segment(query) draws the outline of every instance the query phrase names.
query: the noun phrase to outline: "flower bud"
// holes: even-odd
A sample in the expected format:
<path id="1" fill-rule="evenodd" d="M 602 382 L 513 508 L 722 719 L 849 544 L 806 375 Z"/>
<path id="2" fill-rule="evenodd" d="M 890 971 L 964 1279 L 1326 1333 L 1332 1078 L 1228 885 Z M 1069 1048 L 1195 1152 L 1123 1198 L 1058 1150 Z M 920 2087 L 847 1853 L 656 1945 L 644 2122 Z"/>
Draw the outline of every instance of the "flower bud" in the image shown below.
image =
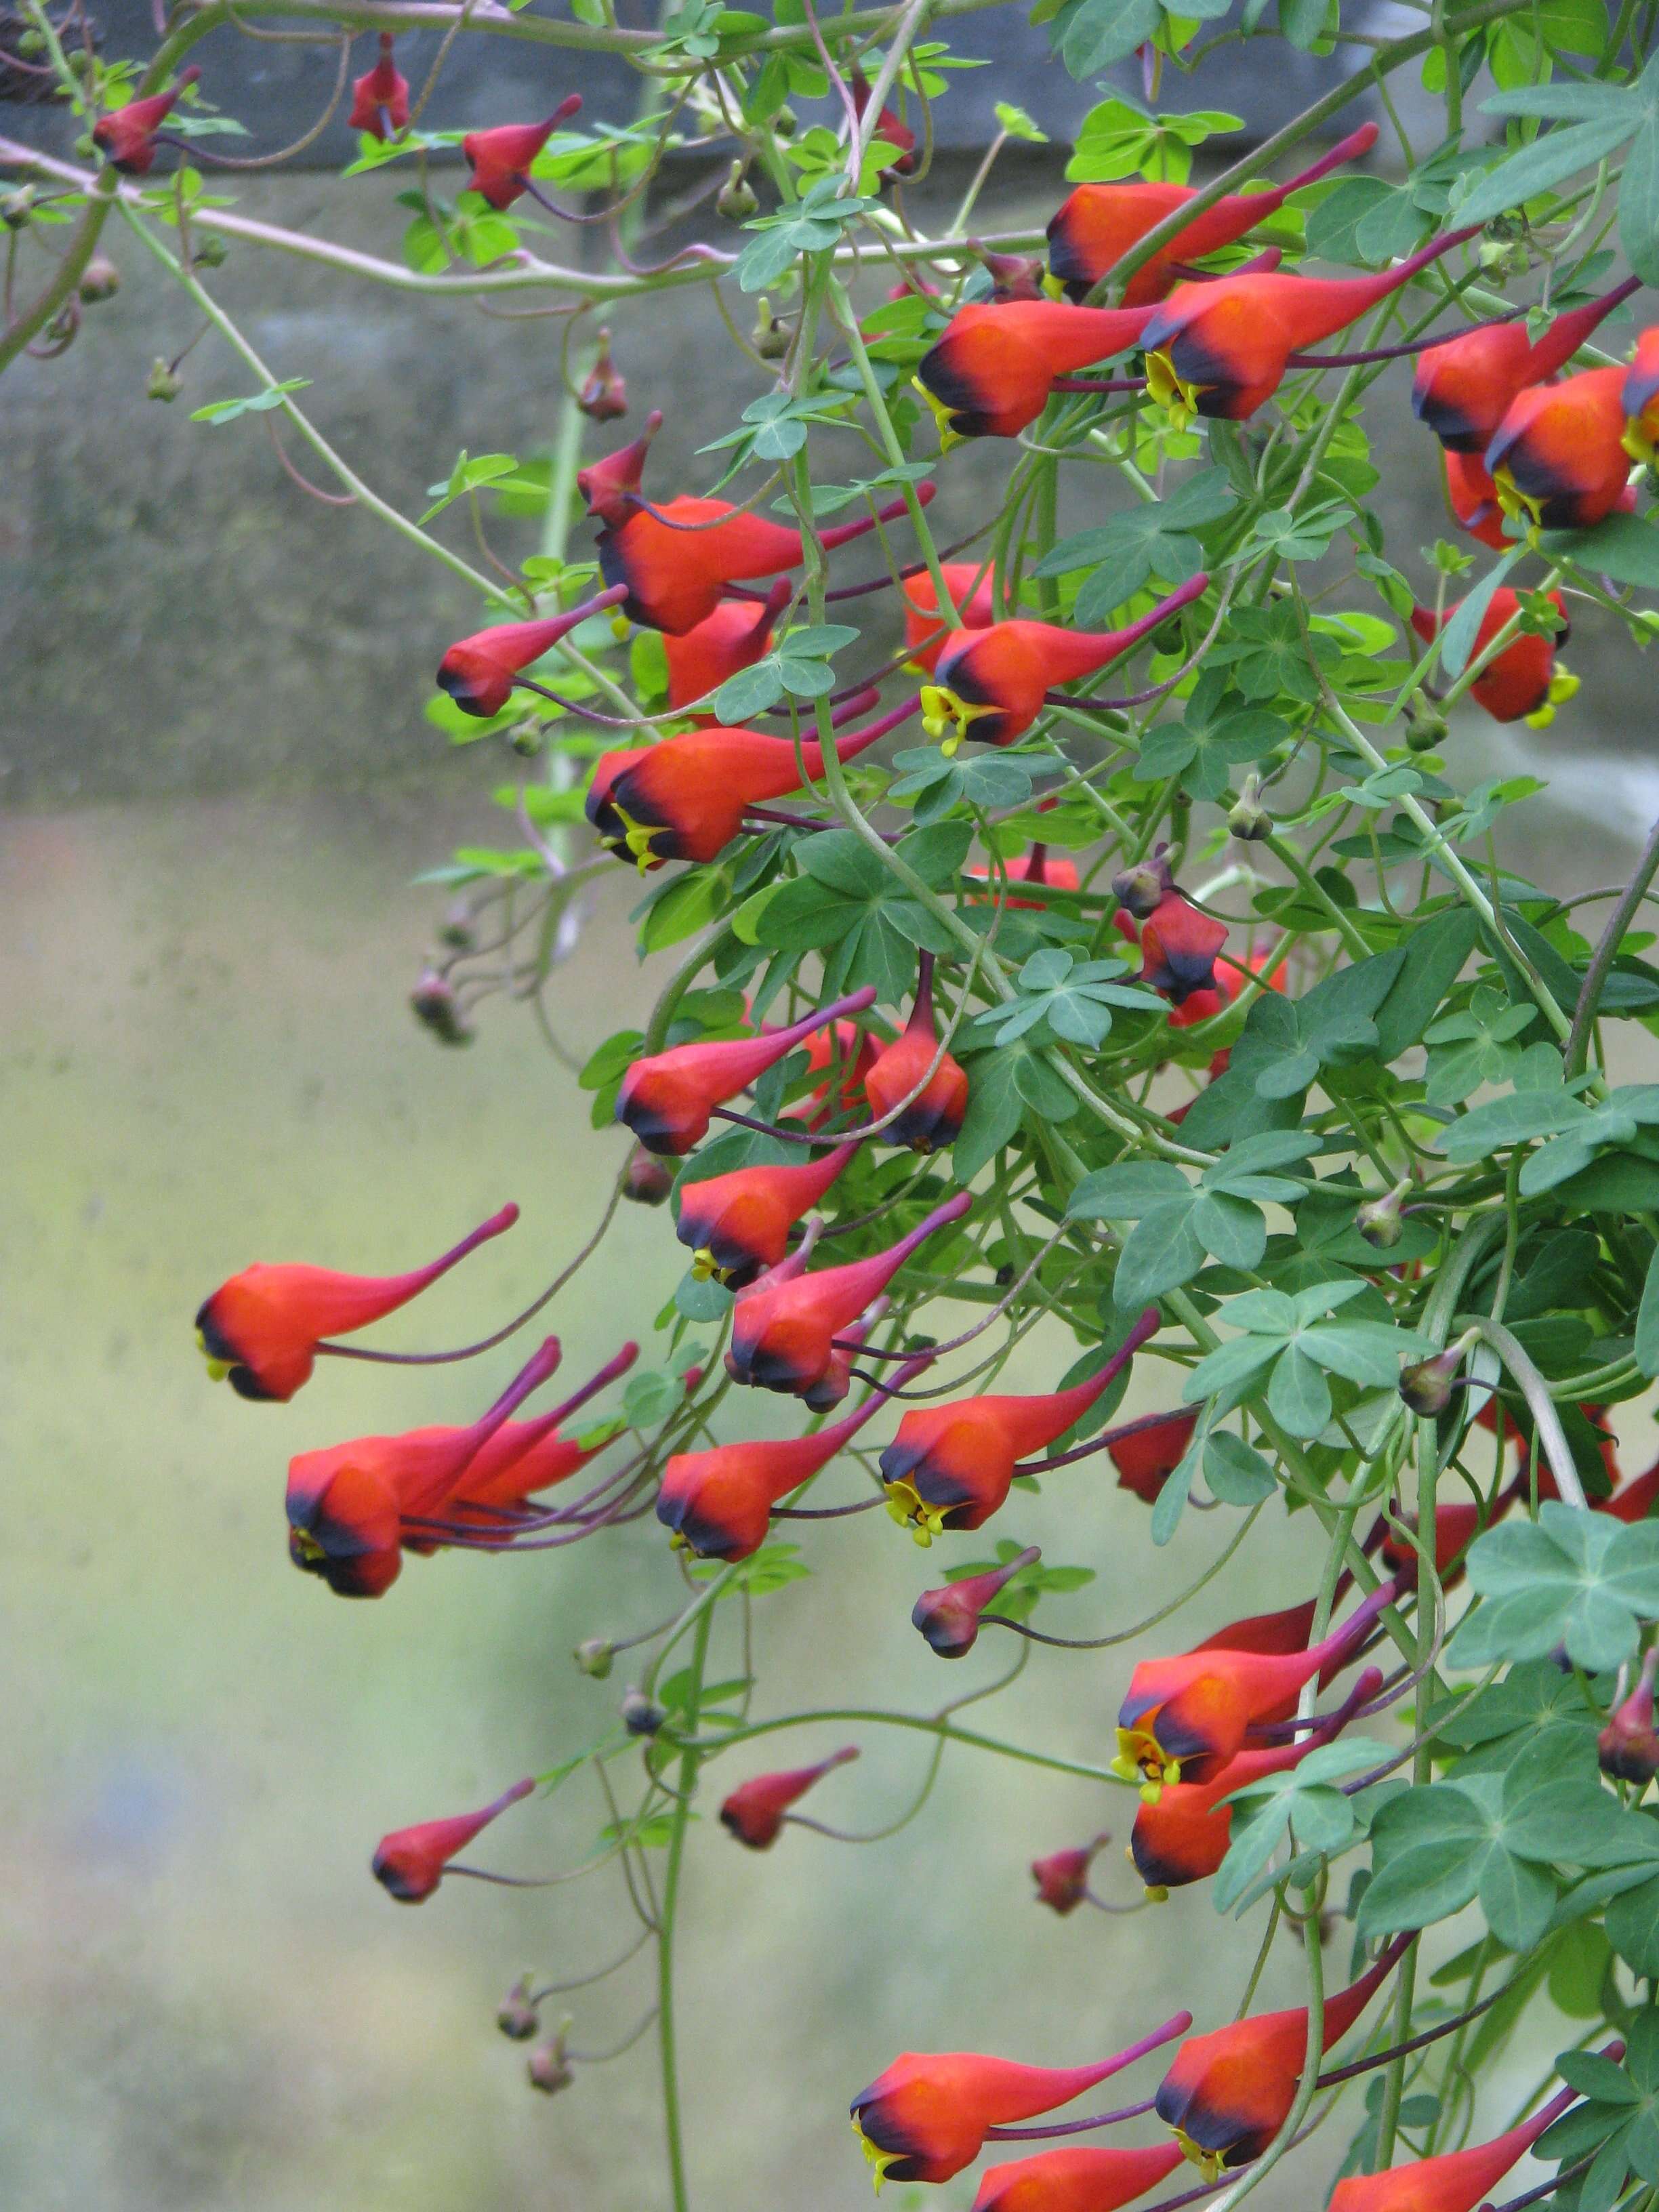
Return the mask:
<path id="1" fill-rule="evenodd" d="M 635 1687 L 629 1687 L 622 1700 L 621 1713 L 624 1726 L 629 1734 L 637 1736 L 654 1736 L 668 1717 L 665 1710 Z"/>
<path id="2" fill-rule="evenodd" d="M 38 29 L 31 27 L 20 32 L 15 40 L 15 49 L 20 57 L 31 58 L 47 52 L 46 36 Z"/>
<path id="3" fill-rule="evenodd" d="M 665 1164 L 641 1146 L 636 1145 L 625 1164 L 622 1194 L 634 1203 L 653 1207 L 659 1206 L 670 1196 L 675 1177 Z"/>
<path id="4" fill-rule="evenodd" d="M 758 302 L 757 323 L 751 334 L 751 342 L 763 360 L 780 359 L 787 352 L 793 337 L 792 326 L 775 319 L 769 300 L 763 295 Z"/>
<path id="5" fill-rule="evenodd" d="M 1227 815 L 1230 834 L 1239 842 L 1257 842 L 1269 836 L 1273 827 L 1272 819 L 1261 800 L 1261 778 L 1254 772 L 1245 778 L 1238 799 Z"/>
<path id="6" fill-rule="evenodd" d="M 1036 301 L 1047 296 L 1042 290 L 1044 263 L 1037 258 L 996 252 L 975 240 L 969 241 L 993 280 L 993 298 L 999 302 Z"/>
<path id="7" fill-rule="evenodd" d="M 1449 1402 L 1455 1382 L 1474 1339 L 1468 1333 L 1437 1355 L 1402 1366 L 1398 1387 L 1401 1397 L 1413 1412 L 1432 1418 L 1443 1412 Z"/>
<path id="8" fill-rule="evenodd" d="M 613 1662 L 614 1647 L 610 1640 L 602 1637 L 592 1637 L 585 1639 L 574 1648 L 573 1657 L 580 1671 L 592 1679 L 604 1680 L 609 1675 Z"/>
<path id="9" fill-rule="evenodd" d="M 410 997 L 410 1006 L 416 1018 L 439 1042 L 453 1048 L 471 1044 L 474 1033 L 467 1024 L 453 988 L 447 979 L 431 968 L 425 969 Z"/>
<path id="10" fill-rule="evenodd" d="M 1167 847 L 1160 844 L 1145 860 L 1110 878 L 1110 890 L 1120 906 L 1139 921 L 1150 918 L 1173 886 L 1173 876 L 1167 860 Z"/>
<path id="11" fill-rule="evenodd" d="M 229 246 L 223 238 L 209 232 L 191 236 L 191 258 L 196 266 L 214 269 L 223 266 L 229 257 Z"/>
<path id="12" fill-rule="evenodd" d="M 23 228 L 31 220 L 37 197 L 36 188 L 31 185 L 24 185 L 0 197 L 0 221 L 7 228 L 15 230 Z"/>
<path id="13" fill-rule="evenodd" d="M 1060 1850 L 1031 1863 L 1030 1871 L 1036 1884 L 1036 1901 L 1048 1906 L 1061 1917 L 1066 1916 L 1085 1899 L 1091 1860 L 1110 1838 L 1102 1832 L 1086 1846 Z"/>
<path id="14" fill-rule="evenodd" d="M 1356 1226 L 1360 1236 L 1375 1249 L 1386 1251 L 1398 1243 L 1403 1231 L 1401 1200 L 1410 1185 L 1404 1182 L 1388 1193 L 1364 1202 L 1357 1211 Z"/>
<path id="15" fill-rule="evenodd" d="M 1654 1686 L 1656 1669 L 1659 1669 L 1659 1645 L 1645 1654 L 1637 1686 L 1628 1698 L 1623 1695 L 1626 1674 L 1620 1668 L 1615 1706 L 1598 1739 L 1598 1759 L 1603 1773 L 1642 1787 L 1659 1772 L 1659 1735 L 1655 1729 Z"/>
<path id="16" fill-rule="evenodd" d="M 1406 739 L 1408 749 L 1413 752 L 1420 753 L 1436 750 L 1447 737 L 1449 726 L 1445 717 L 1427 702 L 1419 702 L 1412 708 L 1407 720 Z"/>
<path id="17" fill-rule="evenodd" d="M 437 932 L 441 944 L 448 949 L 463 952 L 472 951 L 476 942 L 475 919 L 471 908 L 465 899 L 458 899 L 449 908 Z"/>
<path id="18" fill-rule="evenodd" d="M 163 357 L 156 356 L 153 363 L 146 382 L 146 395 L 149 399 L 169 404 L 176 398 L 183 389 L 183 380 Z"/>
<path id="19" fill-rule="evenodd" d="M 82 274 L 77 288 L 78 297 L 83 304 L 96 304 L 113 297 L 119 289 L 120 280 L 118 270 L 108 258 L 100 254 L 93 256 Z"/>
<path id="20" fill-rule="evenodd" d="M 1041 1557 L 1039 1548 L 1031 1546 L 1002 1566 L 986 1573 L 966 1577 L 923 1594 L 913 1608 L 912 1621 L 937 1656 L 951 1660 L 964 1656 L 975 1642 L 982 1613 L 1011 1580 Z"/>
<path id="21" fill-rule="evenodd" d="M 580 389 L 577 404 L 582 413 L 598 423 L 618 418 L 627 413 L 626 381 L 616 369 L 610 352 L 610 330 L 602 327 L 599 334 L 599 349 L 590 371 Z"/>
<path id="22" fill-rule="evenodd" d="M 519 1977 L 497 2011 L 497 2025 L 501 2033 L 513 2041 L 528 2040 L 537 2033 L 540 2022 L 532 1998 L 532 1977 L 527 1972 Z"/>
<path id="23" fill-rule="evenodd" d="M 539 2045 L 529 2054 L 526 2063 L 526 2075 L 531 2086 L 545 2094 L 553 2095 L 571 2085 L 574 2075 L 566 2056 L 564 2036 L 561 2034 L 550 2042 Z"/>
<path id="24" fill-rule="evenodd" d="M 786 105 L 780 107 L 771 119 L 771 127 L 779 138 L 792 139 L 799 127 L 799 119 L 793 110 Z"/>
<path id="25" fill-rule="evenodd" d="M 759 202 L 745 176 L 746 163 L 740 159 L 732 161 L 728 179 L 718 195 L 715 204 L 717 210 L 726 220 L 736 222 L 744 222 L 757 212 Z"/>

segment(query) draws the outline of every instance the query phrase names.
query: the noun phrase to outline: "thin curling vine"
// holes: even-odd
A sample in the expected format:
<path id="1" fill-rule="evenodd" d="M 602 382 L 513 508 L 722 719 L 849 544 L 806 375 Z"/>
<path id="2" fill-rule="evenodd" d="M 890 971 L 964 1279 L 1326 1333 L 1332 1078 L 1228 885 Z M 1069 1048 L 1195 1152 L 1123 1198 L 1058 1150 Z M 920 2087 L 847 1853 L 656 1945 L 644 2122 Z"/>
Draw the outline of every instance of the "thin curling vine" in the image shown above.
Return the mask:
<path id="1" fill-rule="evenodd" d="M 528 1001 L 556 1059 L 615 1133 L 615 1177 L 574 1255 L 551 1255 L 522 1314 L 480 1317 L 472 1342 L 407 1353 L 365 1334 L 519 1218 L 505 1207 L 439 1260 L 391 1232 L 358 1274 L 285 1261 L 244 1267 L 197 1316 L 209 1370 L 246 1397 L 321 1410 L 330 1360 L 488 1361 L 453 1425 L 317 1444 L 291 1460 L 286 1485 L 294 1562 L 330 1592 L 421 1603 L 409 1559 L 601 1544 L 678 1577 L 672 1610 L 571 1619 L 577 1667 L 608 1681 L 630 1654 L 609 1726 L 556 1699 L 543 1773 L 480 1809 L 396 1830 L 373 1872 L 395 1899 L 430 1901 L 450 1875 L 514 1887 L 609 1883 L 630 1940 L 513 1987 L 499 2021 L 542 2093 L 583 2085 L 568 2126 L 599 2134 L 601 2063 L 640 2063 L 649 2036 L 662 2091 L 667 2201 L 687 2212 L 698 2160 L 680 2095 L 687 1866 L 730 1847 L 784 1856 L 890 1840 L 927 1818 L 945 1758 L 1009 1763 L 1029 1786 L 1035 1896 L 1100 1947 L 1099 1985 L 1133 1990 L 1146 1929 L 1175 1889 L 1207 1887 L 1222 1936 L 1184 1997 L 1122 2048 L 1083 2018 L 1047 2067 L 1019 2053 L 933 2049 L 848 2060 L 853 2120 L 878 2182 L 947 2183 L 981 2160 L 975 2212 L 1227 2209 L 1289 2161 L 1335 2212 L 1467 2212 L 1523 2158 L 1512 2206 L 1649 2212 L 1659 2202 L 1659 1465 L 1626 1479 L 1632 1413 L 1659 1376 L 1659 1090 L 1608 1072 L 1612 1025 L 1630 1042 L 1659 1014 L 1659 969 L 1643 957 L 1659 826 L 1627 884 L 1534 884 L 1502 863 L 1527 778 L 1472 780 L 1459 764 L 1465 717 L 1543 722 L 1571 735 L 1568 627 L 1591 606 L 1613 640 L 1649 645 L 1659 623 L 1659 326 L 1637 327 L 1659 276 L 1654 10 L 1526 0 L 1414 9 L 1401 36 L 1345 24 L 1335 0 L 1194 21 L 1151 0 L 1042 0 L 1030 30 L 1080 80 L 1139 51 L 1146 100 L 1106 99 L 1088 117 L 1044 231 L 997 227 L 997 157 L 1031 119 L 1001 107 L 994 143 L 952 222 L 932 225 L 919 195 L 969 0 L 766 16 L 705 3 L 627 30 L 604 1 L 549 11 L 426 8 L 444 37 L 423 84 L 399 67 L 399 20 L 329 0 L 210 0 L 169 17 L 143 68 L 105 58 L 78 0 L 27 0 L 9 62 L 52 82 L 81 131 L 69 160 L 0 142 L 8 227 L 2 365 L 73 344 L 111 285 L 100 246 L 122 240 L 174 300 L 179 349 L 149 372 L 152 398 L 228 445 L 264 415 L 297 492 L 353 503 L 458 586 L 435 691 L 406 684 L 440 732 L 509 762 L 516 842 L 442 871 L 453 899 L 410 1003 L 435 1042 L 487 1048 L 491 996 Z M 224 252 L 556 320 L 563 392 L 548 453 L 519 459 L 473 425 L 417 519 L 336 448 L 217 292 Z M 402 241 L 338 243 L 240 211 L 216 137 L 261 132 L 242 37 L 264 16 L 337 47 L 361 172 L 398 165 L 411 221 Z M 799 1584 L 848 1547 L 932 1547 L 908 1625 L 877 1617 L 872 1578 L 840 1595 L 872 1645 L 963 1662 L 954 1697 L 864 1705 L 836 1690 L 839 1652 L 817 1654 L 817 1705 L 786 1710 L 768 1692 Z M 651 380 L 632 307 L 700 287 L 731 336 L 729 408 L 701 476 L 605 426 Z M 1152 111 L 1204 54 L 1278 37 L 1328 63 L 1328 88 L 1250 153 L 1194 185 L 1190 149 L 1234 126 L 1215 113 Z M 644 953 L 672 970 L 630 1028 L 576 1035 L 558 978 L 583 955 L 586 885 L 637 871 Z M 1177 1618 L 1290 1517 L 1323 1540 L 1293 1601 L 1199 1638 Z M 1145 1619 L 1079 1619 L 1093 1577 L 1075 1504 L 1115 1481 L 1113 1541 L 1154 1585 Z M 1389 545 L 1371 436 L 1386 416 L 1392 452 L 1444 485 L 1449 534 L 1426 552 Z M 460 40 L 512 36 L 523 114 L 466 134 L 446 111 Z M 979 1723 L 1023 1668 L 1101 1718 L 1077 1756 Z M 555 1406 L 558 1339 L 489 1358 L 544 1310 L 572 1328 L 570 1284 L 626 1339 Z M 666 1208 L 659 1244 L 681 1279 L 660 1312 L 604 1271 L 623 1203 Z M 669 161 L 705 177 L 703 236 L 663 258 L 651 241 Z M 633 2027 L 573 2042 L 541 2007 L 624 1983 Z M 568 82 L 580 56 L 619 57 L 639 80 L 633 112 L 595 114 Z M 915 1753 L 896 1813 L 854 1760 L 880 1731 Z M 1407 143 L 1390 87 L 1406 72 L 1443 103 L 1440 143 Z M 988 1850 L 972 1913 L 1028 1909 L 1024 1876 Z M 1097 1813 L 1052 1830 L 1039 1791 L 1049 1775 L 1097 1795 Z M 1277 2012 L 1256 1999 L 1275 1952 L 1297 1957 L 1305 2001 Z M 584 1788 L 598 1832 L 565 1863 L 545 1839 Z M 961 440 L 983 440 L 997 495 L 963 497 Z M 1521 2081 L 1498 2063 L 1517 2027 L 1554 2066 Z M 215 392 L 193 349 L 210 330 L 240 367 Z M 539 549 L 510 560 L 504 502 L 541 522 Z M 1071 2109 L 1086 2088 L 1135 2070 L 1111 2110 Z M 507 1899 L 515 1959 L 544 1923 Z M 793 100 L 827 99 L 832 121 L 802 129 Z"/>

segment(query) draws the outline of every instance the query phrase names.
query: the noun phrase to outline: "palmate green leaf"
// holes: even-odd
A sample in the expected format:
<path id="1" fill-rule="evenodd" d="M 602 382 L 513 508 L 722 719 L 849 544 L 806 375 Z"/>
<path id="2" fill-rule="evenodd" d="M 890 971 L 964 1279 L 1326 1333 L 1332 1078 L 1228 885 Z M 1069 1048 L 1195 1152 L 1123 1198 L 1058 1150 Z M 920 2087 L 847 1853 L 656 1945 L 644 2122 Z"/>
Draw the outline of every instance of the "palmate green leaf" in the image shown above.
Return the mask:
<path id="1" fill-rule="evenodd" d="M 1538 1659 L 1563 1643 L 1574 1663 L 1591 1671 L 1608 1671 L 1630 1657 L 1637 1647 L 1637 1621 L 1659 1619 L 1659 1522 L 1642 1522 L 1628 1528 L 1551 1501 L 1540 1507 L 1538 1523 L 1512 1522 L 1484 1533 L 1469 1549 L 1469 1583 L 1484 1601 L 1462 1621 L 1447 1651 L 1449 1664 L 1481 1668 L 1504 1659 Z"/>
<path id="2" fill-rule="evenodd" d="M 1237 497 L 1223 471 L 1212 468 L 1193 478 L 1166 499 L 1135 507 L 1060 542 L 1038 564 L 1038 576 L 1061 575 L 1085 568 L 1094 571 L 1080 587 L 1073 611 L 1075 621 L 1085 628 L 1103 620 L 1156 577 L 1173 586 L 1196 575 L 1203 565 L 1203 548 L 1194 532 L 1227 514 Z"/>
<path id="3" fill-rule="evenodd" d="M 1224 1504 L 1248 1509 L 1261 1503 L 1278 1487 L 1273 1469 L 1262 1455 L 1240 1437 L 1225 1431 L 1210 1436 L 1203 1456 L 1204 1476 L 1211 1494 Z"/>
<path id="4" fill-rule="evenodd" d="M 1071 76 L 1080 82 L 1094 76 L 1112 63 L 1124 58 L 1152 37 L 1163 17 L 1158 0 L 1065 0 L 1049 27 L 1050 41 Z"/>
<path id="5" fill-rule="evenodd" d="M 1609 100 L 1604 113 L 1548 132 L 1498 166 L 1453 207 L 1457 223 L 1482 223 L 1547 191 L 1615 152 L 1637 131 L 1643 119 L 1639 105 L 1617 88 L 1596 87 L 1620 101 L 1615 107 Z M 1522 96 L 1513 92 L 1498 97 L 1511 100 Z"/>

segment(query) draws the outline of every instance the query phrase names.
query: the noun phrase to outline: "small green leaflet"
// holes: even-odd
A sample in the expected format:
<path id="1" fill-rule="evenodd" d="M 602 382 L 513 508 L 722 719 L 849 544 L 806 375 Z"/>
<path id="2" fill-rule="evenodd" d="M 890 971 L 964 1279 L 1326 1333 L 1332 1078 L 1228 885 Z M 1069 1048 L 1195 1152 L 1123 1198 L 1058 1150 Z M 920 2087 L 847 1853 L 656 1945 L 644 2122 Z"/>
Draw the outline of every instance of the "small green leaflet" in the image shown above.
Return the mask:
<path id="1" fill-rule="evenodd" d="M 191 420 L 217 425 L 228 422 L 248 414 L 278 409 L 287 395 L 307 387 L 313 380 L 301 377 L 286 380 L 248 396 L 212 402 L 191 412 Z"/>
<path id="2" fill-rule="evenodd" d="M 1334 1374 L 1365 1389 L 1382 1390 L 1395 1386 L 1401 1361 L 1431 1350 L 1428 1340 L 1410 1331 L 1366 1320 L 1331 1321 L 1328 1316 L 1369 1287 L 1360 1279 L 1320 1283 L 1291 1294 L 1274 1290 L 1251 1291 L 1223 1306 L 1219 1318 L 1244 1332 L 1206 1356 L 1189 1377 L 1182 1395 L 1187 1403 L 1214 1399 L 1218 1415 L 1261 1392 L 1264 1373 L 1267 1411 L 1292 1435 L 1307 1440 L 1318 1437 L 1332 1419 L 1333 1402 L 1326 1375 Z"/>
<path id="3" fill-rule="evenodd" d="M 1638 1622 L 1659 1619 L 1659 1522 L 1644 1522 L 1629 1526 L 1553 1501 L 1541 1504 L 1537 1522 L 1515 1522 L 1484 1532 L 1468 1552 L 1468 1579 L 1483 1602 L 1464 1617 L 1447 1649 L 1448 1664 L 1481 1668 L 1499 1661 L 1539 1659 L 1563 1644 L 1574 1663 L 1591 1672 L 1608 1671 L 1628 1659 L 1637 1648 Z"/>

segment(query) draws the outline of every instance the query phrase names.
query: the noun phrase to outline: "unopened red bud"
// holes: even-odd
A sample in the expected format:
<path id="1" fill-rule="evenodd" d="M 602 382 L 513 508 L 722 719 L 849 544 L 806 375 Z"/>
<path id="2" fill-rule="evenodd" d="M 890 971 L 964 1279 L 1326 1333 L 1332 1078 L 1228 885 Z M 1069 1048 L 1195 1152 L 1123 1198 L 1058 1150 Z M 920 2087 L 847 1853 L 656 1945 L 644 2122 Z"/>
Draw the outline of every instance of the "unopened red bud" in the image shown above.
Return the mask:
<path id="1" fill-rule="evenodd" d="M 1147 859 L 1111 878 L 1110 888 L 1120 906 L 1139 921 L 1151 917 L 1173 886 L 1173 876 L 1166 857 L 1167 848 L 1159 845 Z"/>
<path id="2" fill-rule="evenodd" d="M 716 210 L 726 221 L 744 222 L 757 212 L 759 202 L 745 175 L 745 163 L 740 160 L 733 160 L 727 181 L 716 198 Z"/>
<path id="3" fill-rule="evenodd" d="M 996 252 L 975 240 L 969 241 L 994 282 L 994 298 L 1000 302 L 1040 300 L 1046 296 L 1042 287 L 1045 264 L 1037 258 Z"/>
<path id="4" fill-rule="evenodd" d="M 577 404 L 582 413 L 599 423 L 619 418 L 627 413 L 626 382 L 614 366 L 610 349 L 610 331 L 602 328 L 599 334 L 599 349 L 595 360 L 580 390 Z"/>
<path id="5" fill-rule="evenodd" d="M 417 1019 L 440 1043 L 456 1048 L 471 1043 L 474 1033 L 466 1023 L 453 986 L 433 969 L 425 970 L 410 997 L 410 1008 Z"/>
<path id="6" fill-rule="evenodd" d="M 108 258 L 100 254 L 92 257 L 82 273 L 77 286 L 78 297 L 83 304 L 96 304 L 113 297 L 119 289 L 120 278 L 118 270 Z"/>
<path id="7" fill-rule="evenodd" d="M 1655 1728 L 1654 1687 L 1656 1669 L 1659 1668 L 1659 1646 L 1645 1654 L 1636 1688 L 1628 1698 L 1624 1697 L 1625 1669 L 1620 1669 L 1615 1706 L 1598 1739 L 1598 1760 L 1604 1773 L 1641 1787 L 1659 1773 L 1659 1735 Z"/>
<path id="8" fill-rule="evenodd" d="M 539 2045 L 529 2054 L 526 2063 L 526 2075 L 531 2086 L 545 2094 L 553 2095 L 570 2086 L 574 2077 L 565 2054 L 563 2041 L 560 2039 L 551 2043 Z"/>
<path id="9" fill-rule="evenodd" d="M 1038 1548 L 1031 1546 L 1002 1566 L 982 1574 L 968 1577 L 923 1594 L 913 1608 L 912 1621 L 937 1656 L 952 1660 L 964 1656 L 975 1642 L 983 1613 L 1010 1581 L 1042 1556 Z"/>
<path id="10" fill-rule="evenodd" d="M 667 1717 L 665 1710 L 637 1688 L 630 1687 L 624 1695 L 620 1708 L 624 1727 L 630 1735 L 640 1736 L 654 1736 L 665 1723 Z"/>
<path id="11" fill-rule="evenodd" d="M 476 942 L 475 920 L 471 909 L 465 900 L 458 900 L 448 910 L 437 933 L 441 943 L 448 949 L 465 952 L 472 949 Z"/>
<path id="12" fill-rule="evenodd" d="M 497 2024 L 501 2033 L 510 2039 L 520 2041 L 528 2040 L 537 2033 L 539 2025 L 538 2014 L 532 2002 L 532 1977 L 526 1973 L 520 1976 L 512 1987 L 497 2012 Z"/>
<path id="13" fill-rule="evenodd" d="M 602 1637 L 593 1637 L 583 1640 L 575 1647 L 573 1656 L 579 1670 L 591 1678 L 603 1680 L 610 1674 L 614 1657 L 614 1647 L 609 1639 Z"/>
<path id="14" fill-rule="evenodd" d="M 146 382 L 146 395 L 149 399 L 171 404 L 183 389 L 183 380 L 166 360 L 159 356 L 154 361 Z"/>
<path id="15" fill-rule="evenodd" d="M 634 1203 L 653 1207 L 659 1206 L 667 1199 L 673 1187 L 674 1176 L 667 1166 L 641 1146 L 636 1146 L 629 1157 L 623 1173 L 623 1195 Z"/>
<path id="16" fill-rule="evenodd" d="M 1097 1836 L 1088 1846 L 1059 1850 L 1031 1863 L 1030 1871 L 1036 1884 L 1036 1900 L 1065 1917 L 1085 1899 L 1091 1860 L 1110 1838 L 1105 1832 Z"/>

